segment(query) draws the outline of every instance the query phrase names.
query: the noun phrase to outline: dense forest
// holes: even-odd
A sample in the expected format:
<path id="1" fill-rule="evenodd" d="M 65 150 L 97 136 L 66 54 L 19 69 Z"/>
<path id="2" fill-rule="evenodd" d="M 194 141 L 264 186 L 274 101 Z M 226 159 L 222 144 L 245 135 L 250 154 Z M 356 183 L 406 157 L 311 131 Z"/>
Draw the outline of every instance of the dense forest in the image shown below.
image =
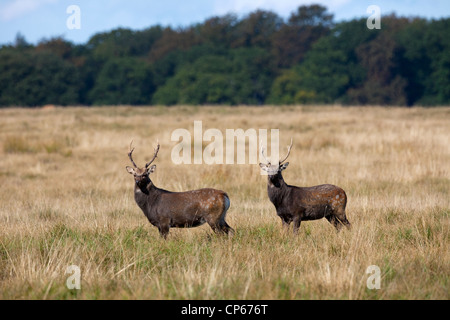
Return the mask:
<path id="1" fill-rule="evenodd" d="M 270 11 L 257 10 L 240 19 L 235 14 L 213 17 L 201 23 L 177 29 L 156 25 L 140 31 L 121 28 L 93 35 L 86 44 L 74 44 L 60 37 L 42 40 L 34 46 L 18 33 L 14 44 L 0 46 L 0 106 L 85 105 L 124 105 L 225 104 L 229 105 L 292 104 L 399 105 L 450 105 L 450 19 L 431 20 L 415 17 L 382 16 L 380 29 L 367 29 L 366 18 L 337 22 L 327 8 L 320 5 L 299 6 L 287 20 Z"/>

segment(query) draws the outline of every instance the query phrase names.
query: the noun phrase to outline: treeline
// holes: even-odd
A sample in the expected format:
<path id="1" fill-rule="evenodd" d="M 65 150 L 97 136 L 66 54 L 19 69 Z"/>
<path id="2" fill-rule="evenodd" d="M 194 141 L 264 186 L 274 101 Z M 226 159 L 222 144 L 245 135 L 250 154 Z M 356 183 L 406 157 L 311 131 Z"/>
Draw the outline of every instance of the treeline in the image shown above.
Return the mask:
<path id="1" fill-rule="evenodd" d="M 325 7 L 318 5 L 301 6 L 286 20 L 271 11 L 255 11 L 241 19 L 232 14 L 211 18 L 201 23 L 179 29 L 157 26 L 139 31 L 121 28 L 94 35 L 86 44 L 76 45 L 60 37 L 41 41 L 31 46 L 20 34 L 13 45 L 5 45 L 0 48 L 0 106 L 78 105 L 225 104 L 324 104 L 331 103 L 369 105 L 435 105 L 450 104 L 450 19 L 433 20 L 399 17 L 393 15 L 381 17 L 381 30 L 368 30 L 364 18 L 336 23 Z"/>

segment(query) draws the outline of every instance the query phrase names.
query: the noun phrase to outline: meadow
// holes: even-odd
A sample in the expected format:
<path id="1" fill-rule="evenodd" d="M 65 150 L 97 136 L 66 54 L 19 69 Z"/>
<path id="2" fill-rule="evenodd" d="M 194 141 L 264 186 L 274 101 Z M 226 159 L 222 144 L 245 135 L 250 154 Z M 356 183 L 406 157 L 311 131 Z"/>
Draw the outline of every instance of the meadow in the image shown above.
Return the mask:
<path id="1" fill-rule="evenodd" d="M 405 108 L 318 106 L 249 107 L 133 107 L 117 107 L 22 109 L 0 109 L 0 299 L 449 299 L 450 256 L 449 239 L 450 191 L 450 108 Z M 259 165 L 175 165 L 171 160 L 171 150 L 176 143 L 170 140 L 172 131 L 182 127 L 192 132 L 194 120 L 202 120 L 204 129 L 217 128 L 223 132 L 228 128 L 276 128 L 280 130 L 280 145 L 285 146 L 294 138 L 289 167 L 282 174 L 289 185 L 308 186 L 329 183 L 342 187 L 348 195 L 347 214 L 353 229 L 338 232 L 324 219 L 302 223 L 298 236 L 282 232 L 281 222 L 267 196 L 267 177 L 260 174 Z M 134 181 L 124 168 L 130 164 L 127 154 L 131 139 L 135 147 L 134 159 L 140 166 L 151 157 L 158 139 L 161 145 L 152 180 L 160 188 L 177 191 L 209 187 L 225 190 L 232 201 L 226 220 L 236 230 L 233 236 L 215 235 L 208 225 L 190 229 L 171 229 L 167 241 L 160 238 L 158 230 L 149 223 L 134 201 L 133 192 Z M 66 267 L 77 264 L 81 271 L 81 290 L 68 289 Z M 381 272 L 380 290 L 367 288 L 367 267 L 377 265 Z"/>

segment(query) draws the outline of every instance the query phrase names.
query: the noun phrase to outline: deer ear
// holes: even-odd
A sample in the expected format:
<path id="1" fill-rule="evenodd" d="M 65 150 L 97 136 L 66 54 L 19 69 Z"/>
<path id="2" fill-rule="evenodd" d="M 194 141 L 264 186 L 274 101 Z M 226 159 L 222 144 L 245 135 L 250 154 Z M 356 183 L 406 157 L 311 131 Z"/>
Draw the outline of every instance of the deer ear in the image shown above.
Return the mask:
<path id="1" fill-rule="evenodd" d="M 148 174 L 149 173 L 153 173 L 156 169 L 156 165 L 152 165 L 149 169 L 147 169 Z"/>
<path id="2" fill-rule="evenodd" d="M 280 171 L 282 171 L 286 169 L 288 167 L 289 163 L 290 162 L 285 162 L 287 163 L 283 163 L 281 166 L 280 164 Z"/>
<path id="3" fill-rule="evenodd" d="M 267 170 L 267 165 L 263 163 L 259 163 L 259 166 L 262 168 L 260 169 Z"/>
<path id="4" fill-rule="evenodd" d="M 135 172 L 134 168 L 130 167 L 131 166 L 126 166 L 126 168 L 127 172 L 131 174 L 135 174 Z"/>

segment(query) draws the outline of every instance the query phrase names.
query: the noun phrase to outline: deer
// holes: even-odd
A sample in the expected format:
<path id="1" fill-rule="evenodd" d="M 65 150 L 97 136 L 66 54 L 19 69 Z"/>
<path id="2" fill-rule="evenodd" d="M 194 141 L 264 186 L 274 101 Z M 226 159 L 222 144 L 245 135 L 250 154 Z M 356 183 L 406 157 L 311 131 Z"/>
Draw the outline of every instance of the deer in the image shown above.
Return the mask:
<path id="1" fill-rule="evenodd" d="M 347 201 L 347 197 L 345 192 L 342 188 L 330 184 L 326 184 L 308 187 L 301 187 L 289 185 L 285 182 L 282 175 L 282 171 L 288 167 L 289 162 L 285 162 L 289 156 L 292 148 L 293 143 L 292 138 L 286 156 L 273 164 L 268 160 L 264 154 L 264 148 L 261 141 L 261 151 L 262 157 L 265 162 L 259 164 L 260 168 L 267 173 L 268 179 L 267 189 L 269 198 L 275 207 L 277 215 L 281 218 L 283 228 L 285 231 L 289 229 L 291 222 L 293 222 L 293 233 L 297 235 L 302 221 L 315 220 L 325 217 L 335 228 L 338 233 L 343 225 L 350 229 L 351 225 L 346 216 L 345 212 Z"/>
<path id="2" fill-rule="evenodd" d="M 152 225 L 157 227 L 161 236 L 166 239 L 169 232 L 170 228 L 189 228 L 199 226 L 207 222 L 215 233 L 226 234 L 230 232 L 234 233 L 234 229 L 229 226 L 225 220 L 226 214 L 230 206 L 230 199 L 225 191 L 209 188 L 180 192 L 173 192 L 156 187 L 149 176 L 156 170 L 156 165 L 151 165 L 157 157 L 160 147 L 159 141 L 154 151 L 154 154 L 151 160 L 146 163 L 144 167 L 138 167 L 134 161 L 132 155 L 134 149 L 131 141 L 129 149 L 128 156 L 133 166 L 126 166 L 127 172 L 133 175 L 135 183 L 134 186 L 134 197 L 137 204 Z"/>

